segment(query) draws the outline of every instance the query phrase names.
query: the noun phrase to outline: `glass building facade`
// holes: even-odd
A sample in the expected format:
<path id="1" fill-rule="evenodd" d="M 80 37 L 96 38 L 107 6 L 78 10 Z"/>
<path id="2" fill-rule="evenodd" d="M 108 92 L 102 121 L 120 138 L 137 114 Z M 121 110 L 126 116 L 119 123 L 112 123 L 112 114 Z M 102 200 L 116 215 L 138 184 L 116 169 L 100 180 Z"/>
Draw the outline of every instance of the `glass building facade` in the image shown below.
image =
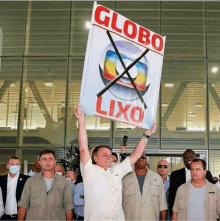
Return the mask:
<path id="1" fill-rule="evenodd" d="M 4 173 L 4 166 L 9 156 L 16 155 L 32 164 L 35 161 L 42 148 L 54 149 L 60 158 L 65 156 L 63 146 L 77 145 L 77 122 L 74 113 L 74 108 L 79 101 L 82 73 L 89 29 L 87 27 L 91 17 L 93 2 L 89 1 L 0 1 L 0 8 L 0 140 L 0 173 Z M 210 171 L 215 174 L 220 174 L 220 140 L 219 136 L 220 132 L 220 61 L 220 2 L 214 1 L 101 1 L 97 2 L 123 15 L 133 21 L 149 29 L 166 37 L 166 42 L 159 100 L 157 114 L 158 130 L 149 140 L 148 147 L 151 151 L 165 154 L 171 151 L 182 152 L 188 148 L 206 152 Z M 92 116 L 86 116 L 86 125 L 90 145 L 109 144 L 117 152 L 120 148 L 119 144 L 124 134 L 128 135 L 128 152 L 132 151 L 145 130 L 120 123 Z"/>

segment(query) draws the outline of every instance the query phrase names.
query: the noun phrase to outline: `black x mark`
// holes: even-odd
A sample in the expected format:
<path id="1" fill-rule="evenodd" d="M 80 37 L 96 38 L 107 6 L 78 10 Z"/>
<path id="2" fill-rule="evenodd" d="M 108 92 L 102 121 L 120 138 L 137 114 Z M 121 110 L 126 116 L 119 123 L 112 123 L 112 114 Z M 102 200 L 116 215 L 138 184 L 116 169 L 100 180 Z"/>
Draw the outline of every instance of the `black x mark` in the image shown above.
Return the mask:
<path id="1" fill-rule="evenodd" d="M 125 65 L 117 48 L 111 36 L 109 31 L 106 31 L 109 38 L 119 59 L 124 69 L 124 71 L 113 80 L 103 89 L 97 94 L 97 97 L 99 97 L 104 93 L 114 84 L 126 73 L 136 92 L 139 98 L 143 104 L 145 109 L 147 108 L 147 106 L 142 97 L 142 96 L 136 86 L 128 71 L 143 57 L 147 52 L 148 54 L 149 49 L 147 49 L 136 59 L 127 67 Z"/>

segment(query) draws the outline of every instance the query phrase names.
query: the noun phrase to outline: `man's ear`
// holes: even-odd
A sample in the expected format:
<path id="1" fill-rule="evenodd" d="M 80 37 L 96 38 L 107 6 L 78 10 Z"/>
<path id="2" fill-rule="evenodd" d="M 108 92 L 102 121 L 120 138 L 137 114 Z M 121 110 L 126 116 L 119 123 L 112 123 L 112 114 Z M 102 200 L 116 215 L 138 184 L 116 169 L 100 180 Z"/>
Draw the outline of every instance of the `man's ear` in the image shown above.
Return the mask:
<path id="1" fill-rule="evenodd" d="M 7 162 L 6 167 L 9 171 L 9 164 Z"/>
<path id="2" fill-rule="evenodd" d="M 98 156 L 94 155 L 94 160 L 97 164 L 97 157 Z"/>

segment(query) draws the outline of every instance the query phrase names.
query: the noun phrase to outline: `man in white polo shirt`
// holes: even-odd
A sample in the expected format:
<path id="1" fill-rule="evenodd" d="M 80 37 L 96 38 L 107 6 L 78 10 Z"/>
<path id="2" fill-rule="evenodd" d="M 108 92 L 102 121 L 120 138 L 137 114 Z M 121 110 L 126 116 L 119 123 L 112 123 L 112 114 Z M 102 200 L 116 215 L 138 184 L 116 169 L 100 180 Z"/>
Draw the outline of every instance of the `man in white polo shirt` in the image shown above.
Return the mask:
<path id="1" fill-rule="evenodd" d="M 116 164 L 112 167 L 112 155 L 111 148 L 107 146 L 103 145 L 96 147 L 93 152 L 95 164 L 92 164 L 91 157 L 88 148 L 88 143 L 84 115 L 79 104 L 74 112 L 78 119 L 79 127 L 79 136 L 78 134 L 79 141 L 80 159 L 81 163 L 80 165 L 83 178 L 84 187 L 85 205 L 85 212 L 84 216 L 85 220 L 104 220 L 108 219 L 117 220 L 125 220 L 124 215 L 122 207 L 122 178 L 128 173 L 132 171 L 131 166 L 135 164 L 137 160 L 141 157 L 149 138 L 156 130 L 158 124 L 154 124 L 151 130 L 146 130 L 132 154 L 126 159 L 122 163 Z"/>

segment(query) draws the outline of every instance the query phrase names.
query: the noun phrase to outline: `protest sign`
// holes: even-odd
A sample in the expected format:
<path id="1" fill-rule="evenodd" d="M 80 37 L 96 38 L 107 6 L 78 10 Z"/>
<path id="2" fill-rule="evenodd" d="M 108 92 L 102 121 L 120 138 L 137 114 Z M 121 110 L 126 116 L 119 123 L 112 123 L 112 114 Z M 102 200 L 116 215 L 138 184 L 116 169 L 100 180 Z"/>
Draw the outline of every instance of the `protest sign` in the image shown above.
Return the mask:
<path id="1" fill-rule="evenodd" d="M 93 9 L 91 23 L 87 45 L 80 96 L 80 103 L 85 114 L 102 117 L 140 127 L 149 129 L 153 124 L 155 120 L 159 93 L 161 75 L 165 44 L 165 38 L 143 27 L 121 15 L 95 2 Z"/>

